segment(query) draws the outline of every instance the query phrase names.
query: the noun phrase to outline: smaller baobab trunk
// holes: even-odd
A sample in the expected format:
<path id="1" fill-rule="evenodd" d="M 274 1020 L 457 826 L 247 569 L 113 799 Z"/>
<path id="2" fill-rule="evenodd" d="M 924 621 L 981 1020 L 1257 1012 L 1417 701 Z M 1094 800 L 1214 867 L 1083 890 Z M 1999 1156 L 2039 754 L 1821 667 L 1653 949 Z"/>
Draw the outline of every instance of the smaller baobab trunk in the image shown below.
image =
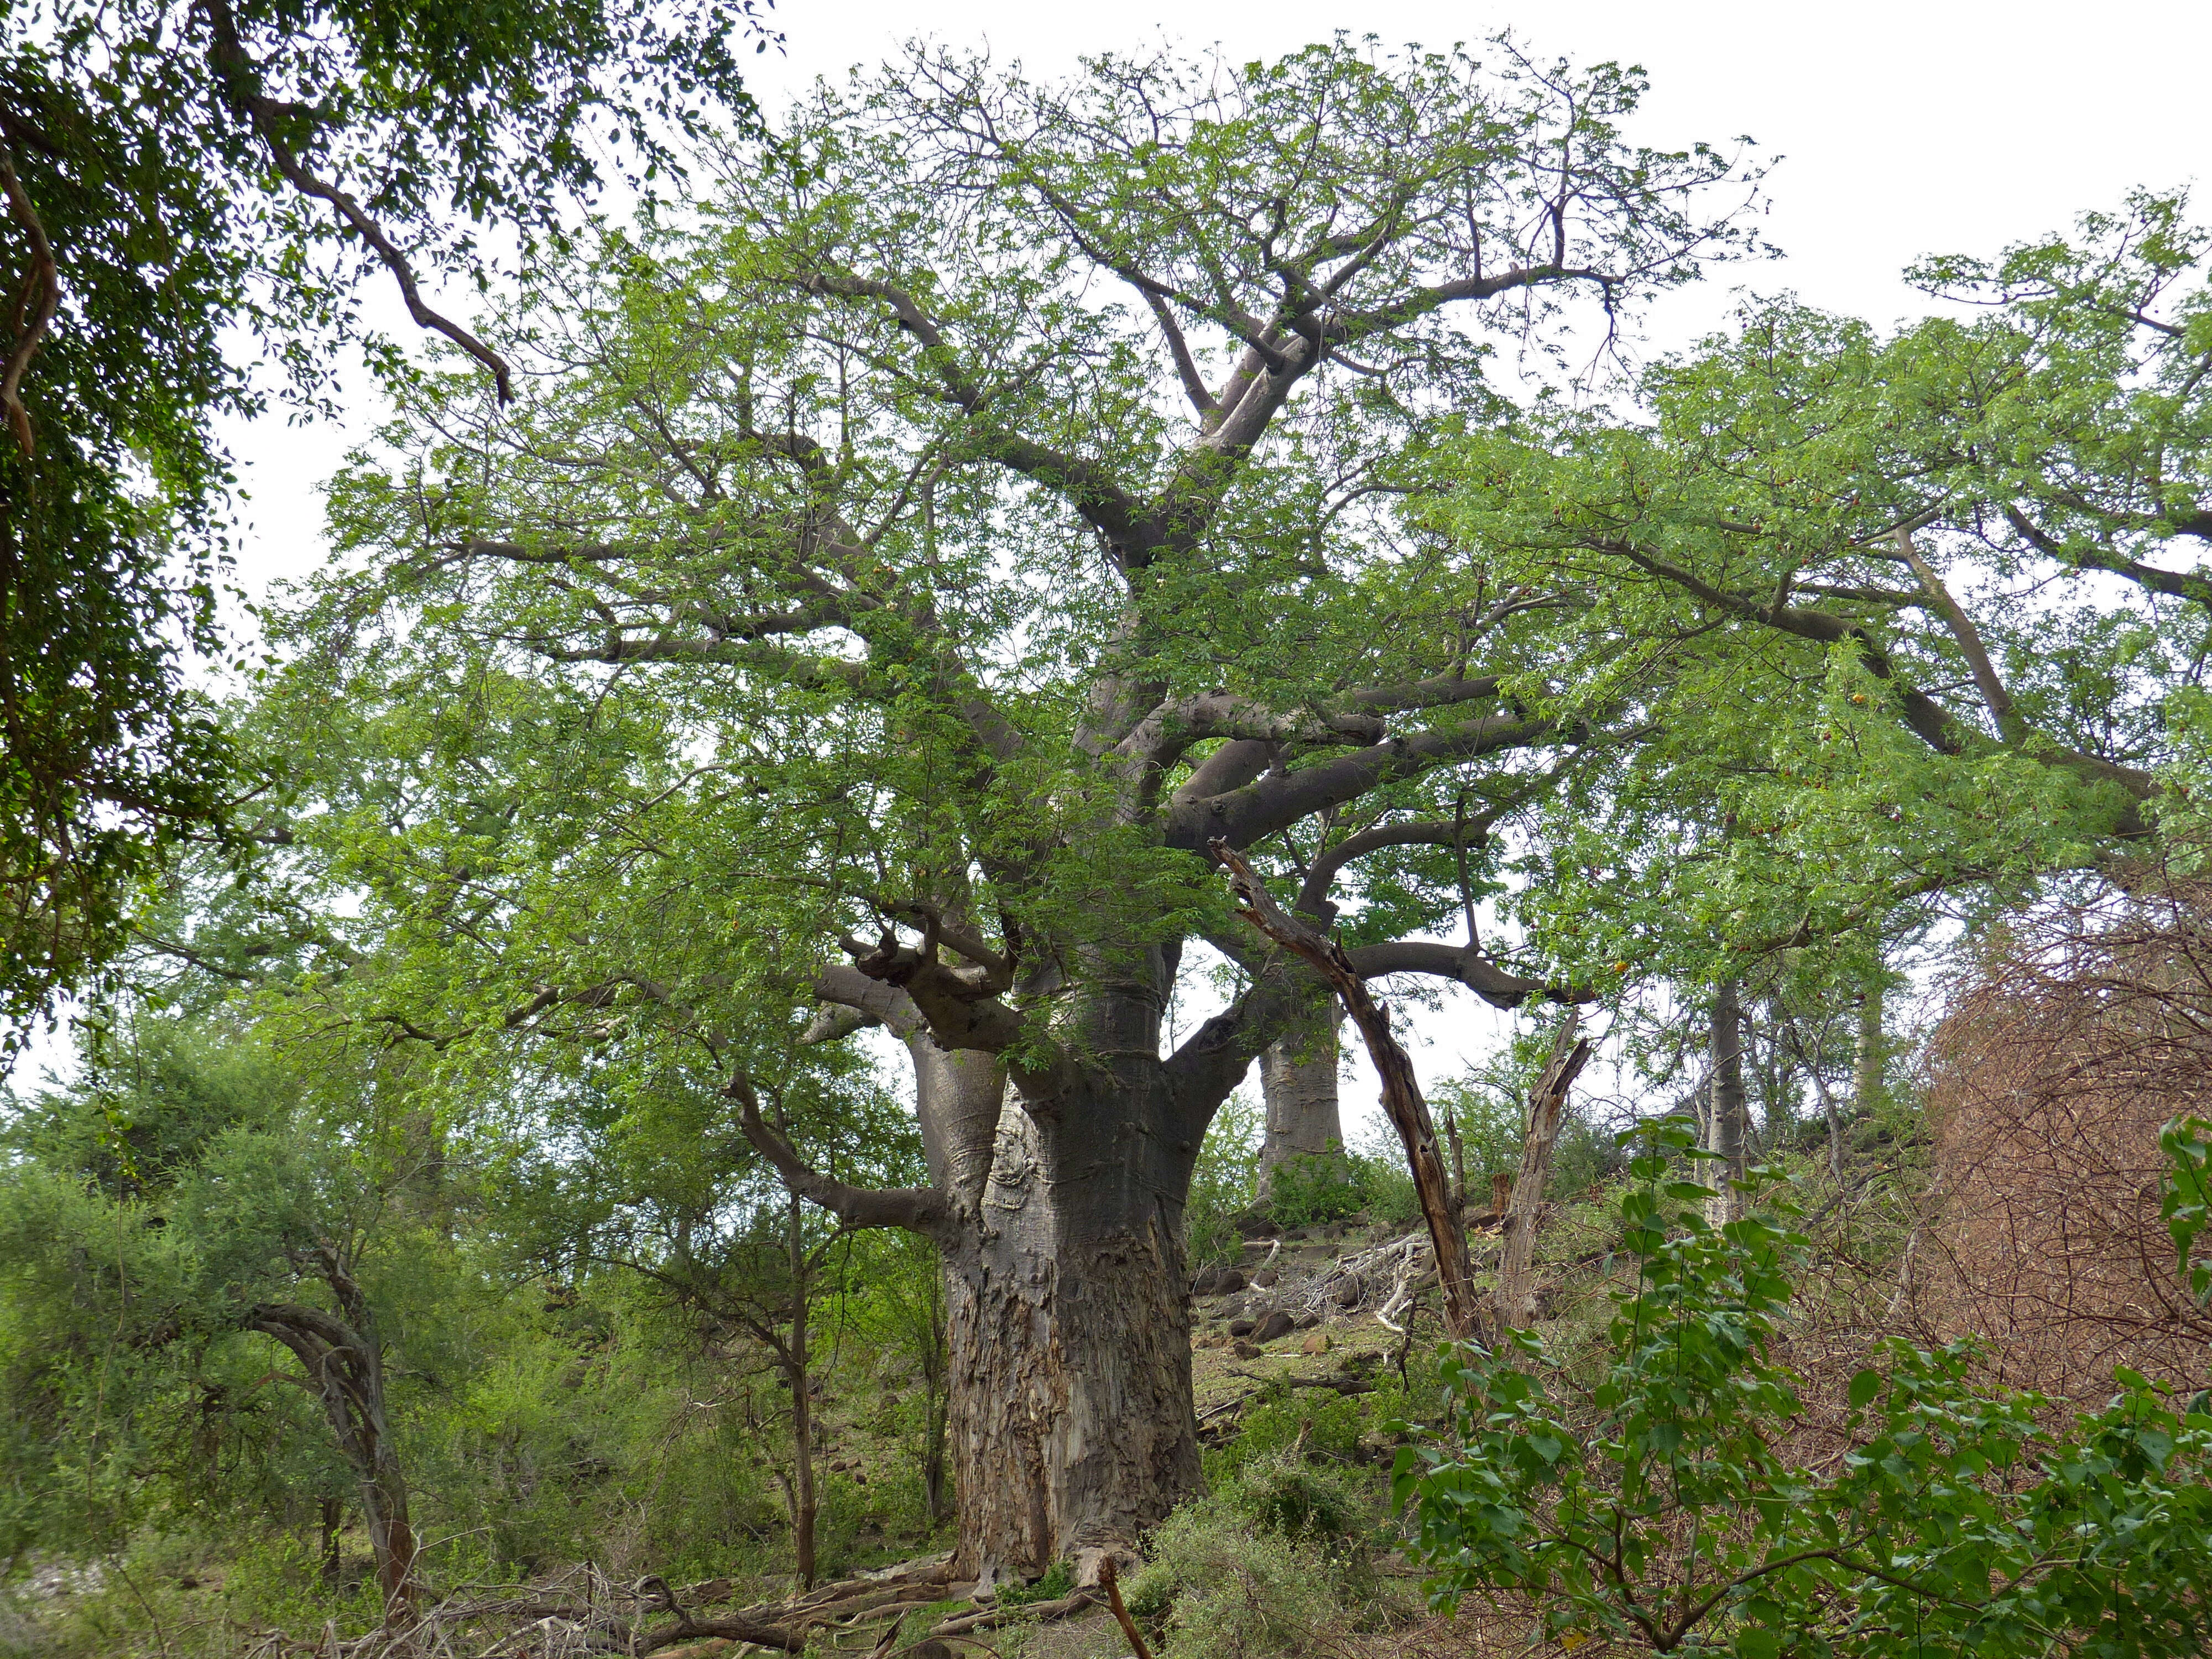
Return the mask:
<path id="1" fill-rule="evenodd" d="M 1884 1102 L 1887 1048 L 1884 1024 L 1884 990 L 1879 982 L 1869 985 L 1858 1000 L 1858 1019 L 1853 1069 L 1854 1109 L 1862 1118 L 1872 1118 L 1878 1115 Z"/>
<path id="2" fill-rule="evenodd" d="M 1262 1054 L 1260 1066 L 1266 1114 L 1265 1138 L 1260 1157 L 1260 1190 L 1266 1195 L 1274 1170 L 1294 1158 L 1323 1156 L 1343 1146 L 1339 1097 L 1338 1046 L 1343 1016 L 1341 1006 L 1334 999 L 1318 1004 Z"/>
<path id="3" fill-rule="evenodd" d="M 413 1575 L 417 1546 L 410 1519 L 408 1489 L 390 1437 L 386 1409 L 380 1347 L 374 1334 L 365 1297 L 335 1247 L 321 1243 L 312 1252 L 315 1272 L 331 1288 L 340 1314 L 292 1304 L 258 1304 L 248 1312 L 245 1325 L 282 1343 L 299 1359 L 323 1406 L 339 1450 L 357 1481 L 389 1624 L 398 1621 L 411 1608 L 417 1589 Z"/>
<path id="4" fill-rule="evenodd" d="M 1711 1036 L 1711 1099 L 1706 1118 L 1705 1150 L 1717 1156 L 1708 1164 L 1708 1182 L 1715 1192 L 1705 1206 L 1708 1220 L 1716 1227 L 1739 1218 L 1742 1212 L 1741 1196 L 1736 1186 L 1747 1170 L 1747 1103 L 1743 1076 L 1742 1024 L 1737 981 L 1728 979 L 1716 988 Z"/>

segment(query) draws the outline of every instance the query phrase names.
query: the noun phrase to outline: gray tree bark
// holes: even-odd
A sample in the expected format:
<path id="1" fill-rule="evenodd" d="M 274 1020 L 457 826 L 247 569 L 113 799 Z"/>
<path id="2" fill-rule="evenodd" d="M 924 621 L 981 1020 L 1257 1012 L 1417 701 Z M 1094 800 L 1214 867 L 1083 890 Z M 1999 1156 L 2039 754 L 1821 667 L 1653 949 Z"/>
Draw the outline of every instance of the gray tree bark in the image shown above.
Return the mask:
<path id="1" fill-rule="evenodd" d="M 793 1283 L 788 1346 L 781 1358 L 792 1400 L 794 1461 L 791 1504 L 795 1571 L 802 1589 L 812 1589 L 817 1575 L 816 1537 L 818 1503 L 814 1460 L 809 1319 L 811 1266 L 802 1230 L 802 1200 L 795 1192 L 788 1196 L 787 1253 Z"/>
<path id="2" fill-rule="evenodd" d="M 1192 1386 L 1182 1213 L 1205 1123 L 1254 1057 L 1225 1043 L 1218 1064 L 1195 1087 L 1158 1055 L 1161 1014 L 1173 962 L 1156 948 L 1073 1001 L 1057 1033 L 1087 1061 L 1009 1084 L 1008 1072 L 984 1053 L 940 1049 L 913 1001 L 893 988 L 839 982 L 838 991 L 903 1038 L 915 1065 L 918 1111 L 933 1184 L 907 1224 L 938 1243 L 946 1285 L 947 1454 L 959 1527 L 955 1574 L 989 1581 L 1030 1577 L 1069 1557 L 1087 1583 L 1109 1552 L 1124 1549 L 1202 1486 Z"/>
<path id="3" fill-rule="evenodd" d="M 1289 1032 L 1261 1054 L 1260 1066 L 1267 1127 L 1260 1157 L 1259 1190 L 1264 1198 L 1274 1170 L 1295 1157 L 1323 1155 L 1343 1144 L 1339 1090 L 1339 1043 L 1344 1012 L 1334 999 L 1316 1007 Z"/>
<path id="4" fill-rule="evenodd" d="M 1706 1165 L 1708 1183 L 1714 1188 L 1714 1196 L 1705 1204 L 1708 1220 L 1716 1226 L 1737 1218 L 1742 1214 L 1741 1197 L 1733 1184 L 1742 1177 L 1747 1167 L 1747 1103 L 1743 1077 L 1742 1024 L 1737 982 L 1729 979 L 1717 988 L 1712 1011 L 1711 1104 L 1706 1115 L 1705 1150 L 1719 1156 Z"/>
<path id="5" fill-rule="evenodd" d="M 1859 1015 L 1853 1069 L 1854 1107 L 1861 1116 L 1875 1116 L 1884 1101 L 1887 1054 L 1884 1028 L 1884 991 L 1876 984 L 1863 994 L 1859 1000 Z"/>

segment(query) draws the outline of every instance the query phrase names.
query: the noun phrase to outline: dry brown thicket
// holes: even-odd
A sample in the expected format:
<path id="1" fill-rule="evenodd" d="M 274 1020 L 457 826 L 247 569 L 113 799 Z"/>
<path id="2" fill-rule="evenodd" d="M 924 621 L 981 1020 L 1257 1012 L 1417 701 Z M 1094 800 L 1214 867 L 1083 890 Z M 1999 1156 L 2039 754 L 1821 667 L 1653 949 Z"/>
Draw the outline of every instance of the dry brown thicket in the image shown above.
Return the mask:
<path id="1" fill-rule="evenodd" d="M 2166 877 L 2098 900 L 2047 907 L 2017 920 L 1984 946 L 1971 971 L 1955 985 L 1930 1048 L 1927 1084 L 1934 1170 L 1905 1279 L 1914 1321 L 1935 1336 L 1979 1333 L 2003 1382 L 2085 1403 L 2100 1400 L 2121 1364 L 2189 1388 L 2206 1383 L 2212 1350 L 2212 1316 L 2185 1292 L 2160 1208 L 2164 1161 L 2157 1141 L 2162 1126 L 2179 1113 L 2212 1114 L 2212 882 Z"/>

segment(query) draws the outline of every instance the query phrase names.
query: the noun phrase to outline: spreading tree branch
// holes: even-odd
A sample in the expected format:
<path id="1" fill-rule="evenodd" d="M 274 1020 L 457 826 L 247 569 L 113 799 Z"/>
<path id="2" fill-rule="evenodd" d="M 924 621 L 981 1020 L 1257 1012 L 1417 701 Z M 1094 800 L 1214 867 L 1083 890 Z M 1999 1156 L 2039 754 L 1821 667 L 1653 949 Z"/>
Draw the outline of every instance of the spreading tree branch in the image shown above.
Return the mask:
<path id="1" fill-rule="evenodd" d="M 229 0 L 206 0 L 212 37 L 210 58 L 234 103 L 248 118 L 266 145 L 279 173 L 304 195 L 330 205 L 392 275 L 410 313 L 418 326 L 442 334 L 492 372 L 501 404 L 513 400 L 511 368 L 501 356 L 470 331 L 431 308 L 422 298 L 410 263 L 374 218 L 349 193 L 314 175 L 301 161 L 281 134 L 278 125 L 295 111 L 262 93 L 261 65 L 242 48 Z"/>
<path id="2" fill-rule="evenodd" d="M 739 1105 L 741 1131 L 792 1191 L 836 1217 L 848 1229 L 901 1228 L 942 1243 L 951 1224 L 948 1207 L 942 1194 L 931 1188 L 864 1188 L 819 1172 L 804 1160 L 791 1143 L 763 1118 L 754 1085 L 742 1070 L 733 1068 L 725 1092 Z"/>

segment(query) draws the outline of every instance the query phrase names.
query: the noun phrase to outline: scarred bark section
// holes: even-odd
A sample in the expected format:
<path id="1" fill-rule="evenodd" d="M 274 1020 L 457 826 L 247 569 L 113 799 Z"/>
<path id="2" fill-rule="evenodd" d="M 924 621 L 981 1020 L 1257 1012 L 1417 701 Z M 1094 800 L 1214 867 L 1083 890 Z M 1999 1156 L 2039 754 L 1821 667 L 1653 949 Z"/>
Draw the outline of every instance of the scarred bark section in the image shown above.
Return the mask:
<path id="1" fill-rule="evenodd" d="M 1055 1213 L 1040 1170 L 1023 1196 L 1039 1212 L 986 1238 L 948 1267 L 948 1338 L 951 1353 L 952 1455 L 962 1522 L 957 1576 L 1035 1575 L 1055 1559 L 1086 1550 L 1126 1547 L 1200 1488 L 1200 1475 L 1190 1375 L 1188 1316 L 1180 1292 L 1186 1277 L 1180 1243 L 1156 1212 L 1103 1231 L 1068 1227 L 1069 1218 Z"/>

